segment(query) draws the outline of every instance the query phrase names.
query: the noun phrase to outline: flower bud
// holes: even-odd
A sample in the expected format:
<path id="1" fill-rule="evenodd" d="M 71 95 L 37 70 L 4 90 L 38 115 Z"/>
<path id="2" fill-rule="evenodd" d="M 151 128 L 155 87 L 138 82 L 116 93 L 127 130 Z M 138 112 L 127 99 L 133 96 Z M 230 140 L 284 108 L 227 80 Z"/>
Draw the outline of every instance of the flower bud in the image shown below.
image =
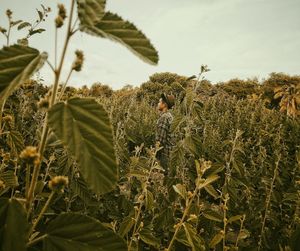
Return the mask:
<path id="1" fill-rule="evenodd" d="M 78 72 L 81 71 L 84 59 L 84 55 L 82 51 L 81 50 L 77 50 L 75 51 L 76 57 L 76 58 L 74 62 L 73 61 L 72 69 Z"/>
<path id="2" fill-rule="evenodd" d="M 63 20 L 67 17 L 66 14 L 66 10 L 64 5 L 62 4 L 58 4 L 59 13 L 58 14 Z"/>
<path id="3" fill-rule="evenodd" d="M 0 32 L 4 34 L 8 31 L 4 28 L 0 26 Z"/>
<path id="4" fill-rule="evenodd" d="M 38 103 L 39 110 L 40 108 L 41 110 L 44 109 L 48 109 L 49 107 L 49 101 L 48 97 L 47 97 L 40 99 L 40 101 Z"/>
<path id="5" fill-rule="evenodd" d="M 7 9 L 6 12 L 7 17 L 10 19 L 13 13 L 10 9 Z"/>
<path id="6" fill-rule="evenodd" d="M 59 193 L 63 193 L 64 192 L 64 188 L 68 185 L 69 181 L 67 176 L 55 176 L 55 177 L 50 180 L 52 181 L 49 181 L 48 185 L 51 190 Z"/>
<path id="7" fill-rule="evenodd" d="M 55 24 L 57 28 L 59 28 L 63 26 L 64 22 L 63 18 L 61 16 L 57 16 L 55 20 Z"/>
<path id="8" fill-rule="evenodd" d="M 2 118 L 4 123 L 5 122 L 11 123 L 13 121 L 13 117 L 11 115 L 7 115 Z"/>
<path id="9" fill-rule="evenodd" d="M 0 181 L 0 189 L 4 189 L 5 188 L 5 184 L 1 179 Z"/>
<path id="10" fill-rule="evenodd" d="M 36 165 L 39 163 L 40 154 L 38 152 L 36 147 L 32 146 L 28 146 L 20 153 L 20 157 L 22 160 L 23 158 L 25 162 L 32 164 L 32 163 Z"/>

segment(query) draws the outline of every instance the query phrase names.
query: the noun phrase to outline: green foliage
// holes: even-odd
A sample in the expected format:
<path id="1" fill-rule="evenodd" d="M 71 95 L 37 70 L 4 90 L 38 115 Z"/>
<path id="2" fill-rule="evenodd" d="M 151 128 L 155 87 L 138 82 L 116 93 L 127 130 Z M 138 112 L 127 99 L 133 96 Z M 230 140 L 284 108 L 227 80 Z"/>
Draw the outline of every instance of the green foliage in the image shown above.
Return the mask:
<path id="1" fill-rule="evenodd" d="M 108 38 L 112 40 L 120 43 L 124 45 L 144 61 L 151 64 L 158 64 L 158 53 L 150 42 L 141 31 L 136 28 L 134 24 L 124 20 L 119 16 L 110 12 L 106 12 L 102 19 L 98 22 L 97 22 L 92 26 L 84 26 L 83 31 L 98 36 Z"/>
<path id="2" fill-rule="evenodd" d="M 1 73 L 0 77 L 1 81 L 0 88 L 0 106 L 1 110 L 7 98 L 17 87 L 28 79 L 39 69 L 40 69 L 47 58 L 47 54 L 45 53 L 40 54 L 38 50 L 29 47 L 25 47 L 17 45 L 8 47 L 4 47 L 0 52 L 0 67 Z"/>
<path id="3" fill-rule="evenodd" d="M 0 238 L 1 250 L 123 250 L 224 250 L 297 250 L 299 241 L 300 179 L 300 122 L 297 116 L 289 117 L 277 110 L 284 100 L 292 97 L 297 100 L 298 76 L 291 77 L 283 74 L 273 74 L 260 85 L 256 80 L 232 80 L 216 86 L 200 77 L 207 70 L 203 66 L 197 80 L 170 73 L 158 73 L 153 75 L 139 88 L 127 87 L 115 92 L 105 85 L 96 84 L 90 88 L 84 87 L 78 89 L 67 87 L 64 82 L 59 89 L 60 77 L 66 50 L 62 54 L 59 65 L 54 67 L 55 79 L 52 90 L 42 86 L 38 81 L 27 80 L 47 58 L 34 49 L 17 45 L 3 48 L 0 53 L 3 81 L 0 95 L 7 100 L 1 114 L 2 124 L 0 132 Z M 80 22 L 79 30 L 110 38 L 124 44 L 147 61 L 157 63 L 157 53 L 149 41 L 135 26 L 116 15 L 105 11 L 105 0 L 77 0 L 77 9 Z M 162 92 L 171 92 L 177 97 L 172 128 L 175 140 L 169 173 L 165 174 L 156 159 L 157 148 L 154 139 L 157 116 L 154 106 Z M 68 48 L 68 42 L 77 30 L 70 15 L 64 48 Z M 20 29 L 29 27 L 28 23 L 15 21 Z M 265 98 L 270 94 L 272 101 L 267 104 Z M 60 5 L 59 17 L 65 8 Z M 44 13 L 38 10 L 39 21 Z M 76 1 L 71 1 L 71 11 Z"/>
<path id="4" fill-rule="evenodd" d="M 126 245 L 124 241 L 118 236 L 112 233 L 112 231 L 103 226 L 100 222 L 90 217 L 83 215 L 71 213 L 66 213 L 59 216 L 49 224 L 45 232 L 46 235 L 43 241 L 44 249 L 42 249 L 48 251 L 52 250 L 63 251 L 67 251 L 73 249 L 90 251 L 91 250 L 112 250 L 121 251 L 126 250 Z"/>
<path id="5" fill-rule="evenodd" d="M 102 19 L 105 13 L 105 7 L 106 1 L 104 0 L 77 0 L 78 15 L 80 22 L 80 29 L 84 30 L 88 27 L 93 26 Z"/>
<path id="6" fill-rule="evenodd" d="M 117 180 L 117 168 L 115 160 L 112 137 L 112 132 L 107 114 L 103 108 L 92 99 L 74 98 L 69 100 L 65 103 L 56 103 L 49 111 L 49 115 L 48 122 L 50 127 L 55 133 L 58 138 L 65 144 L 75 157 L 79 163 L 80 171 L 90 187 L 98 194 L 103 194 L 113 189 Z M 100 184 L 99 180 L 103 181 Z"/>
<path id="7" fill-rule="evenodd" d="M 0 231 L 0 250 L 15 250 L 26 251 L 26 245 L 27 233 L 29 226 L 26 219 L 26 213 L 22 205 L 15 199 L 0 198 L 0 226 L 1 224 Z"/>
<path id="8" fill-rule="evenodd" d="M 104 194 L 115 189 L 118 178 L 118 169 L 114 147 L 114 133 L 112 129 L 109 115 L 103 107 L 93 99 L 73 97 L 77 90 L 65 87 L 73 71 L 81 71 L 84 58 L 83 52 L 78 50 L 66 82 L 59 85 L 67 49 L 71 38 L 77 31 L 96 32 L 98 36 L 107 37 L 122 43 L 147 62 L 154 64 L 158 63 L 158 53 L 144 34 L 133 25 L 117 15 L 104 11 L 106 1 L 77 0 L 77 8 L 80 24 L 77 29 L 73 17 L 75 4 L 75 0 L 71 0 L 69 17 L 63 4 L 58 4 L 58 15 L 55 20 L 56 29 L 62 27 L 66 18 L 68 22 L 65 41 L 59 62 L 57 62 L 57 44 L 56 46 L 54 66 L 48 62 L 54 74 L 54 83 L 51 90 L 40 88 L 38 82 L 28 80 L 43 64 L 47 58 L 46 52 L 41 54 L 35 49 L 28 47 L 28 37 L 46 30 L 37 27 L 45 18 L 50 10 L 42 5 L 42 10 L 37 9 L 39 19 L 33 24 L 21 20 L 13 21 L 11 10 L 5 11 L 10 23 L 8 31 L 0 26 L 0 32 L 6 36 L 7 46 L 0 51 L 1 72 L 0 97 L 0 140 L 1 144 L 0 167 L 0 202 L 0 219 L 2 227 L 0 231 L 1 250 L 40 250 L 42 239 L 44 244 L 43 250 L 68 250 L 72 249 L 89 250 L 127 250 L 126 245 L 123 239 L 93 218 L 83 215 L 70 213 L 57 215 L 62 212 L 73 210 L 94 216 L 103 211 L 100 207 L 100 194 L 103 198 Z M 19 45 L 9 46 L 9 42 L 11 27 L 18 25 L 18 30 L 29 28 L 26 38 L 18 40 Z M 153 206 L 153 194 L 147 191 L 147 207 L 150 211 Z M 112 89 L 106 88 L 104 98 L 112 95 Z M 144 233 L 144 240 L 153 241 L 150 234 Z M 105 217 L 101 214 L 100 219 L 110 219 L 110 215 Z M 90 93 L 83 92 L 78 95 L 79 97 Z M 96 95 L 94 87 L 91 95 Z M 54 36 L 57 43 L 57 31 Z M 21 206 L 16 198 L 23 203 Z M 79 208 L 83 205 L 84 209 Z"/>
<path id="9" fill-rule="evenodd" d="M 237 97 L 238 98 L 247 98 L 245 97 L 250 96 L 253 94 L 258 94 L 259 90 L 259 85 L 257 80 L 246 80 L 246 81 L 238 79 L 232 79 L 225 83 L 218 84 L 217 87 L 223 90 L 230 95 L 233 95 Z"/>

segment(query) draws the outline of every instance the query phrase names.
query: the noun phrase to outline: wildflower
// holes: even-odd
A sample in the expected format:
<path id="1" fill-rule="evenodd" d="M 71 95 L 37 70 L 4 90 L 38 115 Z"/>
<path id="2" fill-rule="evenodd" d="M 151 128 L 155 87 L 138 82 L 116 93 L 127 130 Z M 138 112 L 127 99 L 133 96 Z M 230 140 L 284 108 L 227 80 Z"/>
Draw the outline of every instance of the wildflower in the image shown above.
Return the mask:
<path id="1" fill-rule="evenodd" d="M 55 176 L 55 177 L 50 180 L 52 181 L 49 181 L 48 185 L 51 190 L 59 193 L 63 193 L 64 192 L 64 188 L 68 185 L 69 182 L 68 177 L 64 176 Z"/>
<path id="2" fill-rule="evenodd" d="M 72 69 L 78 72 L 81 71 L 83 62 L 84 60 L 84 55 L 82 51 L 80 50 L 76 50 L 75 53 L 76 54 L 76 58 L 74 62 L 73 61 Z"/>
<path id="3" fill-rule="evenodd" d="M 23 158 L 25 162 L 30 163 L 34 163 L 32 164 L 37 165 L 39 163 L 40 155 L 38 152 L 36 147 L 32 146 L 28 146 L 20 153 L 20 157 L 22 160 Z"/>

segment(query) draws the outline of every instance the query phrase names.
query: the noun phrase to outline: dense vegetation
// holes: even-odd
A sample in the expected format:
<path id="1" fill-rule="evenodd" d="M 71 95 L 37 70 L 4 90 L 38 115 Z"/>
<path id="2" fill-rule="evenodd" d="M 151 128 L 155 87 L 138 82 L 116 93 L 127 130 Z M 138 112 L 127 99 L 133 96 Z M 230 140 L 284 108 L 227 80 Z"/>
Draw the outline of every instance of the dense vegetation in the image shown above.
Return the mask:
<path id="1" fill-rule="evenodd" d="M 273 73 L 264 81 L 234 79 L 224 83 L 213 84 L 204 78 L 207 67 L 202 65 L 198 76 L 186 77 L 171 73 L 156 73 L 138 88 L 127 86 L 115 92 L 106 84 L 97 83 L 89 87 L 76 88 L 66 86 L 68 80 L 59 86 L 60 75 L 66 51 L 62 53 L 60 63 L 53 66 L 55 80 L 53 86 L 47 87 L 29 77 L 47 60 L 47 55 L 25 45 L 31 36 L 44 30 L 34 31 L 39 22 L 35 25 L 12 21 L 12 12 L 7 12 L 11 28 L 18 24 L 22 28 L 29 27 L 29 35 L 16 45 L 4 47 L 0 52 L 0 185 L 0 250 L 202 250 L 298 250 L 300 245 L 300 85 L 300 76 L 291 76 L 281 73 Z M 157 64 L 157 53 L 146 37 L 131 24 L 124 21 L 118 16 L 104 11 L 105 1 L 83 1 L 77 1 L 81 31 L 115 39 L 124 43 L 147 61 Z M 161 92 L 174 93 L 177 101 L 173 111 L 174 118 L 172 129 L 176 142 L 171 158 L 170 170 L 166 176 L 156 159 L 155 127 L 158 116 L 156 105 Z M 76 51 L 76 57 L 69 74 L 80 70 L 84 59 L 82 51 Z M 60 4 L 56 25 L 58 29 L 66 18 L 65 8 Z M 76 31 L 72 26 L 72 13 L 65 46 Z M 42 6 L 43 11 L 38 12 L 41 22 L 49 9 Z M 135 36 L 136 40 L 133 44 L 124 34 Z M 9 46 L 9 33 L 1 28 L 1 32 L 6 35 Z M 75 4 L 72 0 L 71 10 Z"/>

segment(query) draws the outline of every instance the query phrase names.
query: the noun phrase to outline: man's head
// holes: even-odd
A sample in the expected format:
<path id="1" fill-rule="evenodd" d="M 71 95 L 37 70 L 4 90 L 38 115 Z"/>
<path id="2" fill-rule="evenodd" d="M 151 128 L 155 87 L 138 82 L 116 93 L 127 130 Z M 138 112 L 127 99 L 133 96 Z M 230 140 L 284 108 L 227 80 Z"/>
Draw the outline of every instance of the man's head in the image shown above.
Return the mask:
<path id="1" fill-rule="evenodd" d="M 161 97 L 159 101 L 158 106 L 159 111 L 164 111 L 170 109 L 174 106 L 175 102 L 175 98 L 174 95 L 167 95 L 164 93 L 160 95 L 162 96 Z"/>

